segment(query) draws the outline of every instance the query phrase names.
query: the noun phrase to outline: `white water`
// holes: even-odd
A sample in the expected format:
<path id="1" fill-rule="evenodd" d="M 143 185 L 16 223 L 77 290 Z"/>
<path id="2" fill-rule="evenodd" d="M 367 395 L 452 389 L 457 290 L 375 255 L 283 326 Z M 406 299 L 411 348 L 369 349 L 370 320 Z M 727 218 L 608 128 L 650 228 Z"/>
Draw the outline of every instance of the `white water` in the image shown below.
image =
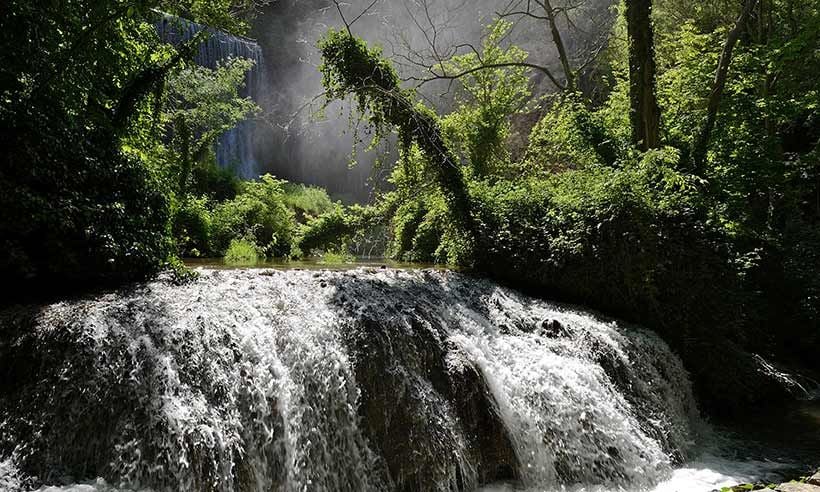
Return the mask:
<path id="1" fill-rule="evenodd" d="M 85 301 L 65 302 L 45 307 L 22 332 L 16 345 L 48 354 L 36 378 L 0 408 L 0 450 L 13 450 L 0 464 L 0 487 L 59 491 L 170 490 L 389 490 L 400 484 L 422 483 L 441 490 L 479 488 L 482 463 L 454 401 L 435 380 L 436 350 L 442 350 L 444 371 L 452 375 L 468 364 L 482 375 L 518 460 L 515 490 L 630 491 L 698 491 L 748 481 L 780 465 L 694 454 L 694 443 L 701 429 L 686 372 L 665 344 L 653 334 L 578 310 L 533 299 L 491 283 L 450 272 L 362 269 L 345 272 L 202 270 L 200 280 L 179 287 L 163 281 Z M 384 456 L 381 450 L 390 445 L 376 429 L 410 429 L 403 456 Z M 362 383 L 371 391 L 382 382 L 392 384 L 375 412 L 365 413 Z M 0 317 L 7 329 L 23 322 L 13 311 Z M 427 353 L 417 347 L 419 333 L 432 342 Z M 406 425 L 398 405 L 419 419 Z M 513 490 L 513 485 L 496 484 L 481 490 Z M 18 469 L 35 470 L 37 478 L 22 475 Z M 375 341 L 363 350 L 354 340 Z M 380 349 L 389 354 L 388 362 L 379 362 Z"/>

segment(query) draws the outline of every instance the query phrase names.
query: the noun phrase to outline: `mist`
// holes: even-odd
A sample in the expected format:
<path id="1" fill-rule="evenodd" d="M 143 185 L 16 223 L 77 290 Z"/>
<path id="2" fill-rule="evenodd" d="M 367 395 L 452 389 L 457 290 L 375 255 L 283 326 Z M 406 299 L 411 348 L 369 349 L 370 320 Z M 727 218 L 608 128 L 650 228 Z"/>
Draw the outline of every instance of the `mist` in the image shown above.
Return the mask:
<path id="1" fill-rule="evenodd" d="M 262 47 L 264 62 L 260 68 L 264 81 L 258 95 L 262 113 L 255 137 L 262 171 L 284 179 L 325 187 L 335 198 L 348 202 L 369 202 L 378 189 L 382 189 L 396 155 L 390 141 L 375 151 L 366 151 L 367 135 L 362 127 L 360 133 L 365 142 L 359 145 L 352 164 L 354 143 L 352 115 L 349 104 L 335 102 L 320 115 L 322 87 L 318 67 L 321 62 L 316 45 L 320 37 L 330 28 L 345 28 L 339 10 L 331 0 L 277 0 L 264 8 L 254 23 L 251 34 Z M 385 56 L 393 62 L 407 87 L 419 86 L 418 93 L 428 104 L 444 115 L 452 109 L 455 83 L 437 80 L 419 83 L 430 75 L 425 66 L 438 58 L 446 58 L 480 46 L 487 27 L 501 11 L 517 10 L 516 2 L 484 0 L 353 0 L 339 5 L 347 22 L 356 19 L 350 30 L 371 44 L 381 46 Z M 587 0 L 571 10 L 559 22 L 568 51 L 579 56 L 609 30 L 614 17 L 612 0 Z M 560 74 L 558 57 L 545 22 L 525 17 L 511 18 L 514 24 L 506 42 L 520 46 L 530 53 L 528 61 L 549 67 Z M 555 89 L 542 72 L 532 72 L 533 94 L 544 94 Z M 557 6 L 566 2 L 552 2 Z"/>

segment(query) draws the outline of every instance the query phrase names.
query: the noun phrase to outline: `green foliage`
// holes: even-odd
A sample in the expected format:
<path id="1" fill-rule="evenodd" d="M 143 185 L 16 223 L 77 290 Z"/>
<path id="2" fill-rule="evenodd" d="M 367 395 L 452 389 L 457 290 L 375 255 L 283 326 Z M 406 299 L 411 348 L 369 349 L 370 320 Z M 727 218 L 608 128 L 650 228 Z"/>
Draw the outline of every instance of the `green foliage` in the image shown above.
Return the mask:
<path id="1" fill-rule="evenodd" d="M 138 160 L 119 151 L 115 109 L 119 107 L 131 81 L 165 53 L 156 45 L 154 32 L 142 20 L 151 4 L 144 3 L 71 1 L 66 3 L 37 3 L 13 1 L 4 4 L 0 28 L 0 129 L 4 137 L 0 175 L 0 205 L 4 209 L 0 223 L 4 259 L 0 263 L 0 272 L 11 282 L 25 279 L 36 283 L 61 278 L 91 282 L 144 277 L 162 267 L 171 245 L 166 230 L 169 217 L 169 200 L 162 182 Z M 155 50 L 155 59 L 144 58 L 146 51 Z M 118 16 L 117 22 L 105 21 Z"/>
<path id="2" fill-rule="evenodd" d="M 401 93 L 397 92 L 394 97 L 379 97 L 380 93 L 398 91 L 399 79 L 395 70 L 389 62 L 381 57 L 381 50 L 368 48 L 364 41 L 342 30 L 331 30 L 327 32 L 318 45 L 323 61 L 319 68 L 323 78 L 323 85 L 327 91 L 328 100 L 346 98 L 348 94 L 355 94 L 361 113 L 370 115 L 370 121 L 375 129 L 380 130 L 386 125 L 393 123 L 402 111 L 400 100 Z"/>
<path id="3" fill-rule="evenodd" d="M 271 2 L 265 0 L 163 0 L 159 2 L 161 10 L 216 28 L 235 34 L 246 34 L 250 27 L 249 22 L 260 7 Z"/>
<path id="4" fill-rule="evenodd" d="M 205 255 L 209 250 L 209 244 L 211 228 L 211 220 L 207 198 L 198 198 L 189 196 L 180 204 L 174 212 L 172 224 L 172 232 L 177 244 L 177 253 L 184 257 L 197 257 Z"/>
<path id="5" fill-rule="evenodd" d="M 229 29 L 237 6 L 248 6 L 251 2 L 168 2 L 138 0 L 38 2 L 12 1 L 4 3 L 0 26 L 0 129 L 4 136 L 0 176 L 0 204 L 4 210 L 0 223 L 0 243 L 6 253 L 0 264 L 0 271 L 10 282 L 21 281 L 45 285 L 76 285 L 143 278 L 174 262 L 172 232 L 176 228 L 184 250 L 199 248 L 204 214 L 177 189 L 181 160 L 172 135 L 156 130 L 167 128 L 170 114 L 193 125 L 210 118 L 235 100 L 215 86 L 238 87 L 236 80 L 248 63 L 234 62 L 210 75 L 191 67 L 177 72 L 185 57 L 187 46 L 179 53 L 158 39 L 155 27 L 156 9 L 191 14 L 190 19 Z M 215 127 L 197 127 L 196 132 L 208 132 Z M 165 122 L 157 110 L 165 106 Z M 168 104 L 162 104 L 164 86 Z"/>
<path id="6" fill-rule="evenodd" d="M 508 65 L 524 62 L 529 54 L 515 46 L 504 48 L 500 46 L 513 24 L 499 19 L 489 28 L 489 32 L 483 42 L 481 53 L 470 53 L 454 57 L 446 62 L 442 68 L 443 73 L 463 73 L 467 74 L 459 79 L 459 90 L 456 96 L 457 109 L 441 120 L 442 130 L 448 138 L 451 147 L 461 154 L 466 162 L 470 162 L 470 169 L 476 176 L 483 177 L 505 171 L 504 166 L 509 160 L 509 152 L 505 145 L 510 129 L 510 116 L 524 109 L 531 97 L 526 67 Z M 499 66 L 491 69 L 478 69 L 482 66 Z"/>
<path id="7" fill-rule="evenodd" d="M 355 261 L 355 257 L 348 252 L 343 250 L 341 251 L 327 251 L 322 253 L 319 258 L 319 263 L 332 265 L 337 264 L 342 264 L 351 263 Z"/>
<path id="8" fill-rule="evenodd" d="M 315 217 L 328 212 L 334 209 L 335 205 L 325 190 L 318 187 L 292 183 L 284 183 L 284 203 L 296 213 L 297 219 L 303 222 L 311 217 Z"/>
<path id="9" fill-rule="evenodd" d="M 298 237 L 296 243 L 299 250 L 305 255 L 311 255 L 325 251 L 347 251 L 349 245 L 369 229 L 378 225 L 383 220 L 384 212 L 374 207 L 365 207 L 358 205 L 346 207 L 337 204 L 330 210 L 315 217 L 309 217 L 306 223 L 299 227 Z"/>
<path id="10" fill-rule="evenodd" d="M 195 65 L 183 69 L 171 76 L 167 82 L 168 92 L 161 118 L 171 156 L 171 171 L 176 177 L 181 195 L 187 191 L 193 167 L 205 160 L 219 136 L 253 114 L 259 108 L 249 99 L 239 97 L 239 91 L 243 86 L 246 72 L 252 68 L 253 62 L 245 59 L 233 59 L 213 70 Z"/>
<path id="11" fill-rule="evenodd" d="M 214 208 L 212 216 L 211 235 L 212 251 L 218 255 L 224 255 L 233 239 L 246 238 L 253 242 L 260 255 L 271 257 L 285 257 L 291 254 L 295 225 L 293 212 L 284 203 L 283 181 L 278 180 L 269 175 L 263 175 L 259 181 L 243 182 L 241 193 L 233 199 L 219 204 Z"/>
<path id="12" fill-rule="evenodd" d="M 227 264 L 254 264 L 258 261 L 259 257 L 255 243 L 251 240 L 237 239 L 232 239 L 226 251 L 224 259 Z"/>
<path id="13" fill-rule="evenodd" d="M 388 129 L 397 129 L 401 156 L 407 155 L 413 146 L 426 156 L 427 169 L 444 196 L 451 219 L 468 239 L 474 233 L 468 195 L 462 170 L 443 132 L 439 120 L 434 112 L 420 103 L 413 104 L 413 93 L 400 89 L 398 76 L 390 63 L 382 58 L 380 50 L 368 48 L 364 41 L 346 32 L 331 30 L 318 42 L 323 61 L 320 67 L 328 100 L 339 99 L 352 95 L 357 99 L 359 112 L 367 117 L 377 141 Z"/>
<path id="14" fill-rule="evenodd" d="M 207 197 L 210 201 L 219 202 L 232 199 L 241 191 L 241 181 L 231 169 L 218 167 L 214 159 L 208 158 L 193 168 L 190 190 L 193 195 Z"/>
<path id="15" fill-rule="evenodd" d="M 196 271 L 188 267 L 177 257 L 172 257 L 167 263 L 166 268 L 170 271 L 171 277 L 171 282 L 176 285 L 180 285 L 191 282 L 199 278 L 199 273 Z"/>
<path id="16" fill-rule="evenodd" d="M 601 121 L 601 116 L 590 111 L 575 94 L 555 99 L 549 111 L 536 125 L 530 134 L 529 145 L 525 158 L 524 169 L 529 173 L 560 172 L 567 169 L 575 169 L 614 163 L 616 156 L 605 126 L 605 122 Z"/>
<path id="17" fill-rule="evenodd" d="M 138 161 L 113 151 L 103 152 L 88 142 L 72 148 L 77 154 L 55 156 L 26 145 L 31 143 L 27 136 L 6 143 L 27 150 L 8 159 L 0 175 L 0 204 L 4 211 L 0 226 L 0 242 L 4 251 L 0 269 L 9 279 L 29 279 L 37 282 L 57 278 L 85 281 L 137 278 L 158 270 L 171 250 L 171 244 L 164 231 L 169 217 L 168 200 L 159 184 Z M 60 140 L 66 133 L 51 137 Z"/>
<path id="18" fill-rule="evenodd" d="M 521 285 L 533 285 L 561 298 L 596 306 L 614 314 L 643 321 L 657 330 L 679 350 L 686 351 L 689 343 L 707 336 L 714 340 L 730 336 L 737 340 L 739 294 L 728 259 L 728 247 L 719 231 L 706 225 L 708 211 L 698 191 L 699 181 L 676 171 L 679 156 L 672 148 L 647 154 L 640 161 L 627 163 L 621 168 L 594 166 L 549 176 L 492 184 L 474 183 L 471 189 L 476 205 L 481 240 L 472 259 L 480 270 Z"/>
<path id="19" fill-rule="evenodd" d="M 817 147 L 820 136 L 820 93 L 812 78 L 820 66 L 820 9 L 810 3 L 760 2 L 736 48 L 702 177 L 706 178 L 705 195 L 712 203 L 709 220 L 725 233 L 732 246 L 732 259 L 747 303 L 744 310 L 746 327 L 765 326 L 777 322 L 778 329 L 760 335 L 757 350 L 779 350 L 803 356 L 812 365 L 816 359 L 800 343 L 796 350 L 793 340 L 799 339 L 813 345 L 818 339 L 817 325 L 820 302 L 816 279 L 819 275 L 817 228 L 820 219 Z M 737 6 L 722 10 L 687 0 L 666 0 L 659 5 L 660 18 L 671 14 L 686 22 L 664 25 L 658 45 L 660 66 L 659 99 L 663 109 L 667 138 L 687 153 L 704 118 L 705 106 L 723 40 L 734 22 Z"/>

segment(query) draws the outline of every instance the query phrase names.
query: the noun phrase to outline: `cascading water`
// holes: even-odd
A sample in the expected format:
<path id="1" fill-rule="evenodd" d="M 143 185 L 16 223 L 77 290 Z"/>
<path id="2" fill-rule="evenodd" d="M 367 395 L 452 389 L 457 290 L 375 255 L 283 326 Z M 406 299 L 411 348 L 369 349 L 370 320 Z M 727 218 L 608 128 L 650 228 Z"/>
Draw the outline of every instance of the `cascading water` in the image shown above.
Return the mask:
<path id="1" fill-rule="evenodd" d="M 42 307 L 17 307 L 0 312 L 0 488 L 32 489 L 46 483 L 62 486 L 50 490 L 180 490 L 257 491 L 476 490 L 482 487 L 528 487 L 534 490 L 649 490 L 672 476 L 673 465 L 685 459 L 699 424 L 687 374 L 665 344 L 652 333 L 572 308 L 530 298 L 487 281 L 452 272 L 365 268 L 342 272 L 291 270 L 202 270 L 198 280 L 179 286 L 165 279 L 89 299 L 62 302 Z"/>
<path id="2" fill-rule="evenodd" d="M 240 94 L 243 97 L 249 97 L 255 101 L 259 100 L 258 94 L 263 86 L 263 59 L 261 47 L 253 40 L 233 35 L 177 17 L 163 14 L 156 25 L 160 40 L 177 46 L 191 39 L 200 31 L 207 30 L 208 36 L 200 45 L 193 59 L 197 64 L 213 69 L 220 63 L 232 58 L 243 58 L 252 60 L 255 66 L 246 74 L 245 85 Z M 258 178 L 260 168 L 254 138 L 257 128 L 257 123 L 253 118 L 241 122 L 235 127 L 221 135 L 216 145 L 216 160 L 221 167 L 233 169 L 239 177 L 246 179 Z"/>

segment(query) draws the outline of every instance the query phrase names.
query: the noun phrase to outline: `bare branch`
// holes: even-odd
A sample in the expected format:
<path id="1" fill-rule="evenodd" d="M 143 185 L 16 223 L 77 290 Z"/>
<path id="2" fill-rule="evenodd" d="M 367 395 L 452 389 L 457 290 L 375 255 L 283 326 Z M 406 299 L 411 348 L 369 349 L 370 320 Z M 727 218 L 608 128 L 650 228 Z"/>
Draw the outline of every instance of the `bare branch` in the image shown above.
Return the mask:
<path id="1" fill-rule="evenodd" d="M 420 78 L 410 77 L 405 80 L 418 81 L 417 87 L 436 80 L 454 80 L 483 70 L 510 67 L 522 67 L 537 70 L 545 74 L 560 90 L 566 89 L 554 76 L 548 68 L 544 66 L 526 62 L 505 62 L 503 63 L 495 63 L 483 64 L 463 71 L 455 74 L 437 74 L 427 78 Z"/>
<path id="2" fill-rule="evenodd" d="M 371 9 L 372 9 L 379 0 L 371 0 L 373 1 L 349 23 L 349 26 L 352 26 L 354 24 Z"/>

